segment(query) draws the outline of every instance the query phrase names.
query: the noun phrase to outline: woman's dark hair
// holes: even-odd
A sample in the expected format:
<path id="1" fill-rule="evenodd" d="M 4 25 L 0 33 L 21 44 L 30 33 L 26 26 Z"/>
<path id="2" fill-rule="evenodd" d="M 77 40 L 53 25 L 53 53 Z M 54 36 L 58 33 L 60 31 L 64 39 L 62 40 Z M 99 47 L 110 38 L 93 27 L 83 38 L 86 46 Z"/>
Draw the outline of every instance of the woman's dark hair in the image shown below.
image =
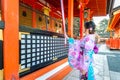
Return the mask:
<path id="1" fill-rule="evenodd" d="M 94 34 L 95 30 L 95 23 L 92 21 L 88 21 L 90 22 L 86 22 L 85 25 L 85 29 L 88 29 L 89 30 L 89 34 Z"/>

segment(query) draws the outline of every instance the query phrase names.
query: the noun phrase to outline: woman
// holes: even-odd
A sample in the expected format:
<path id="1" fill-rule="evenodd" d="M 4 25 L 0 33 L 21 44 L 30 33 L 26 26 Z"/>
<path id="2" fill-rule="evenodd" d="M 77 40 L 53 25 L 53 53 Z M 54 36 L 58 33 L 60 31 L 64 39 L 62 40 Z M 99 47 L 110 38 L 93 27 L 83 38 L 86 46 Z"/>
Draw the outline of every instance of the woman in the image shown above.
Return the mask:
<path id="1" fill-rule="evenodd" d="M 83 70 L 80 70 L 82 74 L 81 79 L 82 80 L 95 80 L 94 76 L 94 72 L 92 64 L 93 62 L 93 55 L 95 52 L 94 53 L 94 48 L 96 45 L 96 38 L 98 43 L 99 41 L 99 37 L 95 32 L 95 26 L 94 22 L 90 21 L 88 22 L 86 22 L 85 25 L 85 34 L 84 38 L 80 41 L 80 49 L 81 49 L 83 53 L 83 57 L 81 58 L 83 58 L 82 62 L 83 60 L 82 69 Z"/>
<path id="2" fill-rule="evenodd" d="M 68 61 L 71 67 L 76 69 L 80 70 L 81 74 L 82 72 L 81 80 L 95 80 L 94 75 L 93 67 L 92 65 L 93 61 L 93 57 L 92 57 L 95 52 L 96 54 L 97 50 L 95 49 L 96 47 L 96 42 L 98 41 L 99 43 L 99 37 L 95 32 L 95 26 L 94 22 L 90 21 L 91 22 L 86 22 L 85 25 L 85 33 L 84 38 L 80 40 L 76 40 L 72 38 L 68 38 L 66 34 L 65 37 L 68 39 L 69 43 L 69 50 L 68 57 Z M 97 41 L 96 40 L 97 38 Z"/>

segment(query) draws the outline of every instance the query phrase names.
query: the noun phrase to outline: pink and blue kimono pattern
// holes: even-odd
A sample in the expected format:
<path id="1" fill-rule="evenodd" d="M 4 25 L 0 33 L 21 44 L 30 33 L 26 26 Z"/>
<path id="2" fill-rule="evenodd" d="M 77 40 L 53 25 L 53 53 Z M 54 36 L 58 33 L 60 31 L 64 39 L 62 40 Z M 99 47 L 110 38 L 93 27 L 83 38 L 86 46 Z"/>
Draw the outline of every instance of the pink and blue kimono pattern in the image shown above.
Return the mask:
<path id="1" fill-rule="evenodd" d="M 93 64 L 92 66 L 93 62 L 93 57 L 94 51 L 93 51 L 95 44 L 95 35 L 94 34 L 90 34 L 86 36 L 82 39 L 80 40 L 74 40 L 73 38 L 69 38 L 69 50 L 68 57 L 68 61 L 71 67 L 77 69 L 81 71 L 82 70 L 86 71 L 88 76 L 88 80 L 95 80 L 94 75 Z"/>

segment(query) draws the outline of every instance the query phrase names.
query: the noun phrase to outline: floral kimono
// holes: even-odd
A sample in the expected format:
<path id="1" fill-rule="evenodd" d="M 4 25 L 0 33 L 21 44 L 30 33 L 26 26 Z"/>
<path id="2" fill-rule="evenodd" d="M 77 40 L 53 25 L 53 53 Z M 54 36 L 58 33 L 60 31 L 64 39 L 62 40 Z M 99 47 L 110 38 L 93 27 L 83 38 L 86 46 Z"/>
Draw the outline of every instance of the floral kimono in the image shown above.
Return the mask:
<path id="1" fill-rule="evenodd" d="M 95 80 L 94 75 L 93 64 L 92 66 L 93 60 L 94 49 L 95 43 L 95 35 L 94 34 L 90 34 L 86 36 L 82 39 L 80 40 L 75 40 L 71 38 L 69 40 L 69 48 L 68 61 L 70 65 L 71 66 L 76 69 L 81 70 L 79 71 L 83 70 L 86 71 L 88 76 L 88 80 Z"/>

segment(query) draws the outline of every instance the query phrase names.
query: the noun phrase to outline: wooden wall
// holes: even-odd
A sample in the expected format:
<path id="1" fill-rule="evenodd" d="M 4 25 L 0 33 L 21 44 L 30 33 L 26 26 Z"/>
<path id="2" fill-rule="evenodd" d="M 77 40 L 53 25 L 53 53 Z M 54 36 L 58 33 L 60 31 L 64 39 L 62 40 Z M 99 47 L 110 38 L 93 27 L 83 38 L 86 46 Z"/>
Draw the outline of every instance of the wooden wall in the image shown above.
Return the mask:
<path id="1" fill-rule="evenodd" d="M 24 7 L 25 6 L 20 6 L 19 11 L 19 24 L 22 25 L 32 27 L 32 10 Z M 26 16 L 25 14 L 26 11 Z"/>
<path id="2" fill-rule="evenodd" d="M 39 13 L 37 13 L 36 16 L 37 28 L 39 29 L 46 30 L 46 25 L 45 16 Z"/>
<path id="3" fill-rule="evenodd" d="M 48 17 L 51 15 L 47 16 L 42 12 L 36 11 L 36 27 L 37 29 L 46 30 L 59 33 L 63 33 L 62 27 L 62 23 L 61 20 L 54 18 Z M 32 27 L 32 7 L 24 5 L 25 6 L 21 5 L 20 4 L 19 11 L 19 25 L 21 25 L 25 26 Z"/>

